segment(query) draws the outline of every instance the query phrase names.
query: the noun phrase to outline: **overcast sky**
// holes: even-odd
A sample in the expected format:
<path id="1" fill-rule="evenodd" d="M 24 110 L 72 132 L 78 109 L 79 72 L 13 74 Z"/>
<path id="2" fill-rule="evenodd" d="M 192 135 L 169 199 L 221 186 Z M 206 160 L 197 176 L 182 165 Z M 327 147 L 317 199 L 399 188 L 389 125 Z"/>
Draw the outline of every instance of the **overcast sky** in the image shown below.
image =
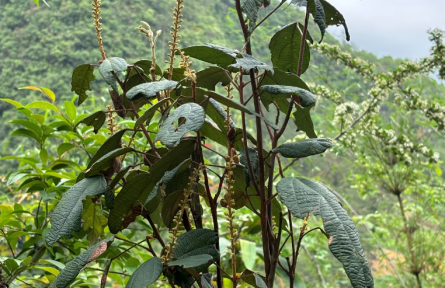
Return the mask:
<path id="1" fill-rule="evenodd" d="M 428 37 L 427 30 L 431 28 L 439 28 L 445 31 L 445 0 L 424 0 L 420 1 L 416 0 L 329 0 L 345 17 L 351 37 L 351 43 L 358 48 L 371 52 L 381 57 L 388 55 L 398 58 L 402 58 L 417 59 L 428 56 L 431 45 Z M 328 31 L 335 36 L 339 36 L 343 39 L 344 32 L 342 27 L 329 27 Z"/>

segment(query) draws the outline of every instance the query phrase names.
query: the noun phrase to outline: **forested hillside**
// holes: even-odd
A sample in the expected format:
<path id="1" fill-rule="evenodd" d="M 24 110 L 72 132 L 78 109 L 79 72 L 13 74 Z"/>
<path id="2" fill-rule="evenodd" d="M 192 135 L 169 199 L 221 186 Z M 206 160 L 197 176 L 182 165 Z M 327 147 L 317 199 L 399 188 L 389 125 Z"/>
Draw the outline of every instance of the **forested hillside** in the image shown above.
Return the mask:
<path id="1" fill-rule="evenodd" d="M 442 243 L 445 237 L 444 163 L 445 85 L 430 74 L 445 66 L 444 48 L 440 32 L 425 33 L 425 37 L 431 37 L 432 56 L 415 62 L 389 57 L 379 58 L 365 51 L 358 51 L 349 43 L 326 33 L 322 44 L 316 44 L 321 38 L 318 26 L 311 22 L 309 32 L 315 43 L 311 48 L 311 66 L 301 77 L 316 96 L 317 103 L 310 113 L 318 137 L 334 139 L 334 147 L 323 155 L 293 160 L 282 157 L 277 175 L 289 177 L 308 177 L 332 187 L 333 191 L 356 224 L 375 279 L 376 287 L 423 287 L 443 287 L 445 269 L 442 260 L 445 254 Z M 86 63 L 97 63 L 102 59 L 91 14 L 91 1 L 73 0 L 48 1 L 50 7 L 42 4 L 38 8 L 34 1 L 0 0 L 0 98 L 12 99 L 24 105 L 46 98 L 40 92 L 21 88 L 26 86 L 47 87 L 55 93 L 57 106 L 67 110 L 79 99 L 71 89 L 73 68 Z M 79 129 L 86 140 L 80 145 L 77 138 L 61 128 L 56 137 L 47 140 L 48 152 L 42 156 L 42 150 L 33 139 L 9 136 L 21 122 L 9 123 L 14 118 L 26 119 L 11 104 L 0 100 L 0 156 L 28 157 L 35 160 L 28 162 L 11 157 L 0 161 L 0 200 L 5 203 L 2 209 L 17 202 L 36 214 L 37 224 L 47 225 L 48 210 L 65 190 L 65 182 L 71 184 L 79 180 L 77 172 L 85 170 L 92 155 L 114 129 L 104 124 L 96 135 L 86 128 Z M 154 32 L 161 30 L 156 46 L 157 64 L 164 70 L 168 68 L 169 43 L 175 0 L 153 1 L 134 0 L 128 1 L 105 0 L 102 4 L 102 36 L 107 57 L 122 57 L 129 64 L 141 59 L 152 59 L 149 40 L 135 28 L 146 20 Z M 243 50 L 245 42 L 232 0 L 185 0 L 179 48 L 208 43 Z M 296 287 L 351 287 L 340 263 L 326 249 L 327 245 L 325 234 L 305 238 L 297 268 Z M 26 249 L 41 251 L 42 259 L 53 259 L 45 265 L 70 261 L 74 255 L 63 255 L 72 248 L 77 252 L 93 243 L 86 229 L 70 240 L 65 240 L 50 254 L 39 239 L 48 232 L 47 228 L 34 230 L 41 237 L 28 245 L 29 236 L 13 229 L 0 234 L 0 263 L 10 256 L 9 251 L 23 250 L 34 258 L 34 254 Z M 272 66 L 269 47 L 271 37 L 285 25 L 294 22 L 304 22 L 304 12 L 285 4 L 254 32 L 251 40 L 254 57 Z M 72 124 L 87 115 L 111 105 L 107 84 L 96 68 L 89 96 L 83 105 L 75 108 Z M 245 205 L 243 213 L 236 214 L 244 240 L 253 244 L 254 263 L 260 263 L 259 219 Z M 111 270 L 119 270 L 123 273 L 110 274 L 117 288 L 123 286 L 141 262 L 147 260 L 141 250 L 124 255 L 122 262 L 115 261 Z M 291 121 L 283 136 L 287 143 L 308 138 L 309 133 Z M 56 169 L 57 160 L 71 160 L 57 172 L 68 178 L 46 183 L 46 168 Z M 280 105 L 266 105 L 263 101 L 262 112 L 272 120 L 281 108 L 280 121 L 284 120 L 285 112 Z M 124 236 L 133 237 L 149 226 L 141 221 L 131 223 L 135 229 Z M 52 111 L 39 111 L 36 121 L 61 118 Z M 134 119 L 112 118 L 109 113 L 106 124 L 116 120 L 121 127 L 134 124 Z M 260 7 L 260 18 L 264 17 L 280 1 L 272 1 L 271 8 Z M 165 120 L 157 116 L 148 129 L 158 131 L 158 124 Z M 196 71 L 203 70 L 204 62 L 190 58 Z M 235 111 L 232 116 L 234 122 L 241 128 L 241 112 Z M 254 135 L 254 120 L 248 117 L 246 130 Z M 245 256 L 238 251 L 238 266 L 247 267 Z M 42 283 L 51 282 L 57 274 L 47 271 Z M 311 228 L 325 223 L 323 218 L 310 219 Z M 219 240 L 222 246 L 229 246 L 228 231 Z M 207 145 L 226 156 L 223 145 Z M 289 287 L 287 281 L 280 278 L 274 287 Z M 38 194 L 42 184 L 50 186 L 48 194 Z M 224 265 L 230 266 L 230 258 L 226 252 L 221 259 Z M 214 177 L 210 185 L 213 190 L 223 178 Z M 9 228 L 0 211 L 0 228 Z M 84 274 L 90 279 L 99 275 L 90 270 Z M 98 234 L 103 236 L 108 230 L 105 225 Z M 220 168 L 227 164 L 220 159 L 216 161 Z M 66 151 L 61 148 L 67 141 L 70 148 Z M 210 225 L 211 219 L 204 216 L 205 225 Z M 17 216 L 25 212 L 17 205 Z M 159 209 L 153 212 L 161 222 Z M 86 278 L 70 287 L 90 281 Z M 218 91 L 225 95 L 224 88 L 217 86 Z M 29 280 L 31 273 L 19 279 Z M 39 200 L 46 204 L 45 212 L 42 207 Z M 247 246 L 238 243 L 237 250 Z M 264 136 L 272 132 L 263 129 Z M 140 164 L 130 163 L 132 169 Z M 130 170 L 127 180 L 134 176 Z M 143 145 L 134 137 L 136 145 Z M 118 254 L 119 248 L 109 253 Z M 180 65 L 178 56 L 175 65 Z"/>

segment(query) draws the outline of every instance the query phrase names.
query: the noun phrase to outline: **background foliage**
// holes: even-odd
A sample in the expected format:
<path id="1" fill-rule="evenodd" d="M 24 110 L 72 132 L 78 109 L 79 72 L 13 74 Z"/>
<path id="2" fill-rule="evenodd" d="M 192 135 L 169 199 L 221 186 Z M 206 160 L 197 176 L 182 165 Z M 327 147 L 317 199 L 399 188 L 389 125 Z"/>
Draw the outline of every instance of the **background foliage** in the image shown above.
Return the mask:
<path id="1" fill-rule="evenodd" d="M 444 237 L 444 224 L 442 163 L 434 153 L 445 152 L 441 142 L 440 121 L 430 121 L 423 109 L 409 109 L 410 104 L 397 95 L 416 92 L 427 105 L 435 101 L 443 106 L 445 87 L 427 74 L 409 79 L 379 101 L 377 113 L 367 120 L 367 124 L 336 145 L 333 151 L 322 158 L 307 158 L 298 162 L 286 171 L 286 175 L 303 175 L 320 180 L 337 190 L 350 203 L 345 207 L 358 213 L 353 219 L 358 225 L 367 255 L 373 265 L 377 286 L 412 287 L 416 282 L 413 271 L 412 255 L 406 241 L 407 235 L 411 232 L 416 261 L 422 267 L 420 274 L 427 287 L 441 287 L 444 273 L 440 260 L 445 252 L 440 244 Z M 75 101 L 70 85 L 72 69 L 82 63 L 94 63 L 101 58 L 96 42 L 88 1 L 62 1 L 38 8 L 30 0 L 26 10 L 16 2 L 1 0 L 0 47 L 2 61 L 0 65 L 2 98 L 14 99 L 25 105 L 44 100 L 42 93 L 16 89 L 28 85 L 51 88 L 56 96 L 56 104 L 71 124 L 76 124 L 84 113 L 97 111 L 97 106 L 108 105 L 108 92 L 100 89 L 107 85 L 96 72 L 96 81 L 93 85 L 94 97 L 89 97 L 82 108 L 72 108 Z M 53 201 L 58 193 L 66 190 L 66 186 L 76 180 L 78 171 L 87 164 L 87 153 L 93 154 L 106 138 L 106 129 L 102 129 L 100 134 L 81 140 L 87 149 L 60 144 L 73 142 L 74 136 L 61 133 L 42 134 L 41 141 L 46 148 L 42 150 L 33 140 L 28 141 L 18 137 L 2 137 L 2 156 L 11 155 L 28 159 L 42 171 L 37 178 L 44 178 L 53 189 L 46 195 L 41 193 L 42 184 L 22 179 L 20 173 L 10 174 L 11 171 L 21 171 L 14 159 L 3 159 L 0 170 L 3 180 L 1 223 L 3 235 L 1 250 L 6 272 L 28 270 L 19 277 L 14 285 L 22 285 L 40 270 L 46 274 L 40 281 L 51 281 L 66 262 L 89 246 L 91 231 L 101 234 L 103 225 L 90 225 L 76 237 L 83 241 L 65 240 L 51 251 L 40 240 L 47 215 L 53 208 Z M 319 96 L 319 102 L 313 114 L 318 134 L 333 138 L 338 133 L 338 124 L 354 118 L 376 81 L 369 76 L 396 70 L 402 63 L 401 59 L 379 58 L 339 42 L 329 35 L 325 35 L 325 42 L 370 62 L 376 67 L 366 72 L 366 63 L 359 63 L 359 69 L 352 67 L 351 61 L 326 47 L 312 51 L 313 65 L 302 77 Z M 162 29 L 157 48 L 157 57 L 163 60 L 167 54 L 170 22 L 163 20 L 171 11 L 176 1 L 157 1 L 149 5 L 142 1 L 134 1 L 124 5 L 116 1 L 107 1 L 102 4 L 106 53 L 124 58 L 130 63 L 144 55 L 150 59 L 150 50 L 143 37 L 133 28 L 139 24 L 139 20 L 149 20 L 154 30 Z M 185 3 L 181 47 L 210 42 L 227 47 L 238 47 L 243 43 L 235 14 L 228 1 L 194 1 Z M 348 283 L 341 266 L 325 250 L 324 235 L 306 239 L 303 256 L 297 269 L 307 287 L 338 287 Z M 267 56 L 269 38 L 284 24 L 303 18 L 302 13 L 290 7 L 267 21 L 265 27 L 254 33 L 254 53 L 261 61 L 268 61 Z M 124 254 L 123 258 L 114 262 L 112 269 L 125 275 L 109 273 L 116 284 L 124 284 L 126 274 L 130 274 L 147 258 L 142 250 Z M 241 227 L 246 227 L 239 261 L 248 268 L 251 264 L 244 251 L 251 251 L 260 240 L 254 230 L 255 218 L 247 213 L 239 218 Z M 0 102 L 2 117 L 1 135 L 8 135 L 20 126 L 5 123 L 18 115 L 7 102 Z M 31 109 L 38 117 L 53 123 L 60 118 L 58 108 L 42 110 Z M 90 269 L 71 287 L 96 280 L 94 270 Z M 394 181 L 402 182 L 404 211 L 401 215 L 399 197 L 394 191 Z M 143 221 L 137 221 L 130 234 L 120 236 L 129 240 L 145 225 Z M 105 259 L 118 254 L 128 245 L 123 241 L 118 248 L 111 248 Z M 60 172 L 45 172 L 46 168 L 56 170 L 54 162 L 68 168 Z M 299 138 L 302 134 L 287 133 L 284 138 Z M 18 261 L 11 261 L 10 247 L 15 251 Z M 204 65 L 194 60 L 193 67 L 197 70 Z M 315 40 L 320 38 L 316 29 L 311 32 Z M 398 274 L 391 268 L 388 259 L 392 260 Z M 199 13 L 204 6 L 209 13 Z M 59 179 L 70 179 L 62 184 Z M 333 123 L 324 119 L 337 119 Z M 64 175 L 53 175 L 44 173 L 59 173 Z"/>

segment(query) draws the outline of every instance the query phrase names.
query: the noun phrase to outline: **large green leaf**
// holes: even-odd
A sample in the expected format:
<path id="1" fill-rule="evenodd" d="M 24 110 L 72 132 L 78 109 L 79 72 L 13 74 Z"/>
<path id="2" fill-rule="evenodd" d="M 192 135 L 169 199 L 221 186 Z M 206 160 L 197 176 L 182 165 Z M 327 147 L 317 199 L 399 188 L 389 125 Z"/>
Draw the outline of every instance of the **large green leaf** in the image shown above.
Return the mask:
<path id="1" fill-rule="evenodd" d="M 267 72 L 262 80 L 260 84 L 260 88 L 264 85 L 289 85 L 301 88 L 309 91 L 308 86 L 295 74 L 289 73 L 275 68 L 274 74 Z M 277 103 L 280 109 L 284 113 L 286 113 L 288 109 L 289 103 L 287 99 L 291 98 L 289 94 L 283 94 L 275 95 L 270 93 L 266 91 L 263 91 L 260 96 L 262 102 L 268 111 L 270 104 L 274 101 Z"/>
<path id="2" fill-rule="evenodd" d="M 109 246 L 109 242 L 114 242 L 114 235 L 99 242 L 87 250 L 83 252 L 79 255 L 73 260 L 67 263 L 65 268 L 60 272 L 48 288 L 64 288 L 68 286 L 77 276 L 84 267 L 87 264 L 93 261 L 106 251 Z"/>
<path id="3" fill-rule="evenodd" d="M 240 68 L 242 67 L 244 71 L 249 71 L 253 69 L 261 69 L 274 73 L 274 69 L 272 67 L 265 63 L 258 60 L 252 56 L 248 54 L 244 53 L 242 53 L 238 55 L 236 59 L 236 63 L 229 65 L 229 67 Z"/>
<path id="4" fill-rule="evenodd" d="M 216 241 L 219 239 L 218 235 L 215 231 L 207 229 L 195 229 L 180 235 L 177 239 L 177 244 L 173 250 L 173 256 L 175 260 L 182 260 L 187 258 L 191 256 L 195 256 L 208 254 L 212 257 L 213 261 L 217 261 L 219 259 L 220 255 L 215 245 Z M 211 265 L 211 262 L 192 267 L 199 273 L 202 272 Z"/>
<path id="5" fill-rule="evenodd" d="M 307 107 L 310 106 L 315 105 L 316 101 L 316 99 L 314 95 L 309 91 L 308 90 L 297 87 L 292 86 L 276 85 L 265 85 L 261 86 L 262 90 L 276 95 L 285 94 L 296 94 L 299 96 L 301 103 L 299 104 L 303 107 Z"/>
<path id="6" fill-rule="evenodd" d="M 109 184 L 110 189 L 114 189 L 114 188 L 125 175 L 132 167 L 130 166 L 128 166 L 120 170 Z"/>
<path id="7" fill-rule="evenodd" d="M 241 257 L 243 262 L 247 269 L 252 270 L 254 269 L 256 260 L 257 258 L 256 250 L 256 246 L 255 242 L 248 241 L 243 239 L 240 239 Z"/>
<path id="8" fill-rule="evenodd" d="M 204 123 L 205 116 L 205 112 L 203 108 L 199 105 L 194 103 L 187 103 L 182 105 L 173 111 L 163 124 L 161 128 L 155 138 L 155 141 L 159 141 L 166 146 L 170 148 L 177 144 L 184 135 L 191 131 L 199 131 Z M 177 120 L 180 123 L 176 123 Z"/>
<path id="9" fill-rule="evenodd" d="M 60 238 L 64 236 L 69 238 L 72 237 L 72 232 L 76 232 L 80 231 L 81 227 L 82 201 L 88 196 L 96 196 L 105 193 L 108 189 L 108 187 L 104 177 L 101 175 L 88 178 L 86 178 L 77 183 L 67 191 L 57 205 L 51 217 L 51 228 L 45 239 L 47 245 L 51 246 Z"/>
<path id="10" fill-rule="evenodd" d="M 153 189 L 158 181 L 163 177 L 165 172 L 174 168 L 180 163 L 189 158 L 194 151 L 195 139 L 185 139 L 151 166 L 148 174 L 140 174 L 133 177 L 126 183 L 115 199 L 115 208 L 110 211 L 109 220 L 109 228 L 111 233 L 117 233 L 121 230 L 123 221 L 127 214 L 135 203 L 145 203 L 150 193 Z"/>
<path id="11" fill-rule="evenodd" d="M 138 69 L 139 72 L 145 74 L 151 78 L 151 74 L 150 70 L 152 66 L 152 62 L 153 61 L 144 59 L 138 61 L 133 64 L 135 67 L 129 73 L 129 75 L 130 77 L 134 75 L 139 74 L 135 69 Z M 157 76 L 161 76 L 163 75 L 162 70 L 156 63 L 155 72 L 155 73 Z"/>
<path id="12" fill-rule="evenodd" d="M 138 119 L 137 120 L 135 124 L 134 129 L 137 129 L 142 123 L 147 122 L 147 126 L 155 114 L 158 108 L 159 108 L 163 105 L 169 101 L 169 99 L 162 99 L 162 100 L 153 105 L 148 109 L 146 110 L 142 116 Z"/>
<path id="13" fill-rule="evenodd" d="M 133 273 L 130 278 L 125 288 L 143 288 L 148 286 L 154 283 L 159 278 L 162 273 L 164 267 L 161 259 L 157 257 L 153 257 L 139 266 Z"/>
<path id="14" fill-rule="evenodd" d="M 11 120 L 10 123 L 18 124 L 28 129 L 34 133 L 40 138 L 43 136 L 43 132 L 39 125 L 31 121 L 23 119 L 13 119 L 15 120 Z"/>
<path id="15" fill-rule="evenodd" d="M 17 129 L 10 134 L 11 137 L 19 136 L 20 137 L 27 137 L 31 138 L 35 140 L 40 144 L 42 141 L 42 139 L 33 131 L 26 129 L 22 128 L 18 128 L 20 129 Z"/>
<path id="16" fill-rule="evenodd" d="M 120 130 L 114 134 L 109 137 L 99 148 L 95 154 L 91 159 L 87 167 L 88 170 L 94 163 L 100 159 L 105 155 L 120 147 L 121 139 L 124 134 L 125 134 L 126 130 Z"/>
<path id="17" fill-rule="evenodd" d="M 236 58 L 239 51 L 231 49 L 225 47 L 212 44 L 204 44 L 206 45 L 190 46 L 192 47 L 183 48 L 182 51 L 184 54 L 208 63 L 215 64 L 223 68 L 227 68 L 230 65 L 234 63 Z"/>
<path id="18" fill-rule="evenodd" d="M 196 81 L 196 86 L 205 88 L 209 90 L 215 90 L 217 84 L 221 82 L 221 86 L 225 86 L 229 84 L 230 82 L 230 78 L 226 75 L 230 73 L 219 67 L 213 66 L 212 66 L 213 67 L 208 67 L 196 73 L 197 80 Z"/>
<path id="19" fill-rule="evenodd" d="M 261 288 L 267 288 L 267 286 L 265 283 L 265 277 L 259 275 L 250 270 L 247 269 L 243 271 L 241 275 L 241 280 L 246 283 L 250 285 L 252 286 L 250 287 Z"/>
<path id="20" fill-rule="evenodd" d="M 201 279 L 201 284 L 203 288 L 215 288 L 213 284 L 213 275 L 210 273 L 204 273 L 206 274 L 202 274 Z"/>
<path id="21" fill-rule="evenodd" d="M 161 215 L 163 222 L 166 227 L 170 228 L 173 220 L 180 208 L 180 204 L 184 198 L 184 192 L 183 190 L 179 190 L 174 192 L 167 195 L 163 202 Z"/>
<path id="22" fill-rule="evenodd" d="M 88 126 L 93 126 L 94 130 L 94 134 L 95 132 L 97 134 L 99 130 L 103 125 L 106 119 L 105 113 L 102 111 L 98 111 L 84 118 L 78 122 L 75 126 L 76 127 L 80 124 L 85 124 Z"/>
<path id="23" fill-rule="evenodd" d="M 286 25 L 276 33 L 272 38 L 269 44 L 273 66 L 282 70 L 294 73 L 297 73 L 299 62 L 299 56 L 303 25 L 297 22 Z M 305 41 L 304 46 L 304 52 L 302 62 L 302 75 L 307 70 L 310 60 L 310 50 L 309 46 Z M 307 39 L 312 39 L 308 32 Z"/>
<path id="24" fill-rule="evenodd" d="M 322 3 L 318 0 L 312 0 L 314 1 L 309 1 L 309 12 L 311 13 L 314 18 L 314 20 L 317 24 L 319 27 L 322 36 L 320 42 L 322 41 L 325 33 L 326 27 L 325 13 L 324 10 Z M 302 7 L 307 7 L 308 5 L 308 4 L 307 0 L 292 0 L 291 3 L 292 4 Z"/>
<path id="25" fill-rule="evenodd" d="M 307 139 L 292 143 L 286 143 L 279 146 L 272 151 L 275 153 L 279 153 L 283 156 L 287 158 L 302 158 L 323 153 L 329 148 L 333 146 L 332 140 L 328 139 L 320 138 L 313 138 L 311 139 Z"/>
<path id="26" fill-rule="evenodd" d="M 252 167 L 253 173 L 256 181 L 254 182 L 258 182 L 259 172 L 258 152 L 254 149 L 252 148 L 248 148 L 248 151 L 250 163 Z M 253 184 L 250 173 L 248 164 L 247 155 L 243 147 L 240 151 L 241 157 L 240 156 L 240 161 L 244 166 L 244 172 L 247 186 L 253 185 Z"/>
<path id="27" fill-rule="evenodd" d="M 137 75 L 130 76 L 125 85 L 126 92 L 137 86 L 145 83 L 152 82 L 151 78 L 148 76 L 144 74 L 143 75 L 135 74 Z"/>
<path id="28" fill-rule="evenodd" d="M 329 26 L 338 26 L 342 25 L 344 28 L 346 36 L 346 40 L 349 41 L 350 39 L 350 35 L 343 15 L 334 7 L 331 4 L 325 0 L 318 0 L 315 2 L 317 2 L 321 3 L 324 12 L 325 22 L 326 27 Z M 309 11 L 314 15 L 314 11 L 319 10 L 319 4 L 317 3 L 313 3 L 311 0 L 309 3 Z M 322 31 L 322 27 L 319 26 L 321 31 Z M 317 21 L 316 17 L 313 18 Z M 320 21 L 322 20 L 317 20 Z"/>
<path id="29" fill-rule="evenodd" d="M 242 67 L 246 71 L 253 69 L 262 69 L 273 72 L 273 68 L 266 64 L 245 53 L 240 52 L 240 51 L 212 44 L 206 44 L 204 45 L 194 46 L 182 49 L 185 54 L 191 57 L 210 63 L 215 64 L 223 68 L 233 67 L 238 68 Z"/>
<path id="30" fill-rule="evenodd" d="M 127 147 L 123 147 L 125 148 L 118 148 L 109 152 L 96 161 L 85 171 L 85 175 L 86 177 L 90 177 L 96 175 L 102 171 L 108 169 L 113 162 L 115 158 L 124 154 L 134 151 L 133 148 Z"/>
<path id="31" fill-rule="evenodd" d="M 95 77 L 93 73 L 94 71 L 94 66 L 89 64 L 83 64 L 76 67 L 73 72 L 72 77 L 71 87 L 71 91 L 75 92 L 79 97 L 77 105 L 81 105 L 85 101 L 88 96 L 85 91 L 92 91 L 90 84 L 90 82 L 94 81 Z"/>
<path id="32" fill-rule="evenodd" d="M 176 81 L 180 81 L 184 79 L 185 77 L 184 73 L 186 70 L 185 68 L 181 67 L 179 68 L 173 68 L 172 75 L 172 76 L 171 80 Z M 168 69 L 164 71 L 163 76 L 166 79 L 170 78 L 169 77 Z"/>
<path id="33" fill-rule="evenodd" d="M 111 233 L 115 234 L 119 232 L 122 228 L 123 221 L 127 214 L 130 210 L 133 205 L 142 194 L 148 194 L 148 191 L 151 191 L 150 183 L 152 183 L 152 176 L 145 174 L 140 174 L 133 177 L 129 180 L 127 182 L 117 196 L 116 195 L 114 208 L 110 212 L 108 220 L 108 226 Z"/>
<path id="34" fill-rule="evenodd" d="M 252 30 L 255 25 L 258 18 L 258 13 L 259 9 L 262 5 L 263 0 L 243 0 L 241 4 L 242 11 L 246 14 L 247 18 L 249 21 L 249 29 Z"/>
<path id="35" fill-rule="evenodd" d="M 117 73 L 122 72 L 127 70 L 128 65 L 126 61 L 122 58 L 116 57 L 112 57 L 107 59 L 110 61 L 112 68 L 113 71 Z"/>
<path id="36" fill-rule="evenodd" d="M 292 215 L 303 220 L 309 212 L 322 218 L 325 231 L 329 237 L 329 249 L 333 254 L 343 265 L 353 287 L 358 288 L 369 288 L 374 287 L 373 279 L 370 268 L 365 257 L 358 232 L 352 220 L 334 195 L 325 187 L 313 181 L 303 178 L 292 178 L 288 177 L 280 180 L 276 187 L 278 192 L 280 201 L 291 211 Z"/>
<path id="37" fill-rule="evenodd" d="M 184 268 L 192 268 L 199 267 L 205 265 L 214 259 L 213 258 L 212 256 L 208 254 L 202 254 L 200 255 L 196 255 L 190 256 L 176 260 L 169 262 L 169 267 L 178 266 L 180 266 Z"/>
<path id="38" fill-rule="evenodd" d="M 100 65 L 99 67 L 99 71 L 102 76 L 107 83 L 116 91 L 118 91 L 118 86 L 117 81 L 115 77 L 112 72 L 114 72 L 112 63 L 111 62 L 109 59 L 105 59 Z"/>
<path id="39" fill-rule="evenodd" d="M 181 172 L 188 168 L 190 164 L 190 159 L 186 159 L 181 163 L 173 169 L 169 171 L 166 171 L 162 177 L 156 184 L 152 191 L 150 193 L 144 205 L 145 205 L 157 195 L 157 191 L 160 185 L 165 184 L 166 184 L 172 180 L 176 174 Z"/>
<path id="40" fill-rule="evenodd" d="M 136 86 L 127 91 L 126 96 L 129 100 L 133 101 L 137 100 L 141 98 L 145 98 L 149 99 L 155 97 L 156 97 L 156 93 L 166 90 L 169 90 L 173 88 L 177 85 L 177 81 L 165 80 L 160 80 L 162 81 L 145 83 Z"/>
<path id="41" fill-rule="evenodd" d="M 297 104 L 295 104 L 297 111 L 293 113 L 294 119 L 294 121 L 298 129 L 305 132 L 308 137 L 313 138 L 317 138 L 317 136 L 314 129 L 314 125 L 312 121 L 312 119 L 310 115 L 310 109 L 314 106 L 302 107 Z"/>

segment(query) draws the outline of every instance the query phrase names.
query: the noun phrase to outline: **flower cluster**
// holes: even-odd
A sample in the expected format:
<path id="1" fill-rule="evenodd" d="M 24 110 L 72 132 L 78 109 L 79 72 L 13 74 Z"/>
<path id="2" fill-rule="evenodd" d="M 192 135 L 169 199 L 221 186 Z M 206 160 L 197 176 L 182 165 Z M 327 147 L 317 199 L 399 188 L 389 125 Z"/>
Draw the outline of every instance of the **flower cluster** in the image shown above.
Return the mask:
<path id="1" fill-rule="evenodd" d="M 435 121 L 438 126 L 438 130 L 445 130 L 445 106 L 440 105 L 438 102 L 430 100 L 429 101 L 425 99 L 418 93 L 411 88 L 407 88 L 402 90 L 404 96 L 400 93 L 396 93 L 395 103 L 409 110 L 414 111 L 419 111 L 423 113 L 430 121 Z"/>

